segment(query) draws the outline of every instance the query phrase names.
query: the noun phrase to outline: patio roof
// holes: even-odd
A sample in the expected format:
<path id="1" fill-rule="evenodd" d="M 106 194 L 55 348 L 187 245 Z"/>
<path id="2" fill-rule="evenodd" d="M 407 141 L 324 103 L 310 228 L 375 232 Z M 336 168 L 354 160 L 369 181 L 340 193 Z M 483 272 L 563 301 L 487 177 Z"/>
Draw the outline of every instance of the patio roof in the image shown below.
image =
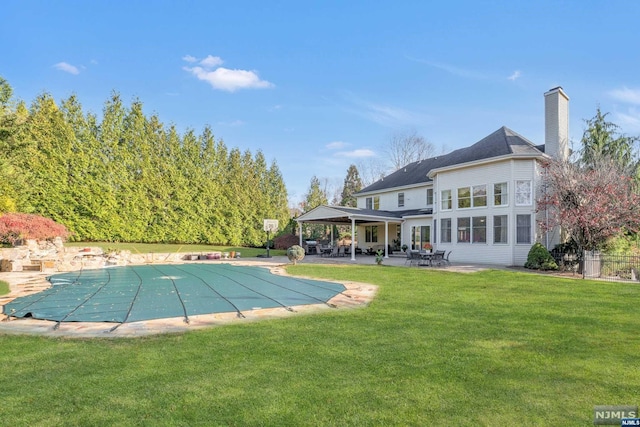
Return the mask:
<path id="1" fill-rule="evenodd" d="M 391 211 L 364 209 L 349 207 L 321 205 L 303 214 L 295 220 L 299 222 L 311 223 L 352 224 L 352 220 L 357 224 L 377 222 L 384 222 L 386 221 L 399 223 L 403 221 L 403 216 L 425 214 L 425 212 L 419 210 Z"/>

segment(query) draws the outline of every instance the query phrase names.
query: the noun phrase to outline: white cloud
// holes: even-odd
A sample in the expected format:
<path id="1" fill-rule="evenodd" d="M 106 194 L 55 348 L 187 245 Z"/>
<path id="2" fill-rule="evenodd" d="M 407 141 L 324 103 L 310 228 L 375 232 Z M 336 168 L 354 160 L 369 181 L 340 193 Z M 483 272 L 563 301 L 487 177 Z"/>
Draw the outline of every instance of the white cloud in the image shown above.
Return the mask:
<path id="1" fill-rule="evenodd" d="M 347 144 L 341 141 L 333 141 L 335 142 L 331 142 L 326 145 L 326 148 L 330 150 L 335 150 L 344 148 L 346 145 Z"/>
<path id="2" fill-rule="evenodd" d="M 74 75 L 78 75 L 80 73 L 79 69 L 75 66 L 72 65 L 65 62 L 60 62 L 56 64 L 55 63 L 54 68 Z"/>
<path id="3" fill-rule="evenodd" d="M 206 58 L 201 61 L 200 62 L 201 65 L 206 68 L 213 68 L 215 67 L 223 64 L 223 60 L 220 57 L 209 55 Z"/>
<path id="4" fill-rule="evenodd" d="M 182 59 L 187 62 L 192 63 L 197 62 L 197 58 L 194 57 L 190 55 L 184 55 Z"/>
<path id="5" fill-rule="evenodd" d="M 261 79 L 255 71 L 236 69 L 230 69 L 218 66 L 222 64 L 223 60 L 219 57 L 209 55 L 198 63 L 202 66 L 187 67 L 183 67 L 184 70 L 189 72 L 199 79 L 208 83 L 215 89 L 233 92 L 239 89 L 256 88 L 269 88 L 274 86 L 272 83 Z M 189 55 L 182 58 L 188 62 L 196 62 L 197 59 Z"/>
<path id="6" fill-rule="evenodd" d="M 640 132 L 640 112 L 635 108 L 629 108 L 627 113 L 623 113 L 619 112 L 615 113 L 616 121 L 617 123 L 625 133 L 631 133 L 635 134 Z"/>
<path id="7" fill-rule="evenodd" d="M 373 157 L 376 155 L 375 152 L 369 149 L 354 149 L 356 150 L 348 151 L 344 151 L 336 153 L 335 156 L 341 157 L 356 158 L 362 158 Z"/>
<path id="8" fill-rule="evenodd" d="M 640 89 L 632 89 L 625 87 L 621 89 L 616 89 L 609 91 L 609 95 L 615 99 L 619 101 L 627 103 L 640 105 Z"/>
<path id="9" fill-rule="evenodd" d="M 355 102 L 362 108 L 357 110 L 351 109 L 350 111 L 366 119 L 384 126 L 393 127 L 402 127 L 423 124 L 430 120 L 427 116 L 400 108 L 392 106 L 366 102 Z"/>
<path id="10" fill-rule="evenodd" d="M 512 75 L 508 77 L 508 79 L 514 81 L 520 77 L 522 73 L 518 70 L 516 70 Z"/>

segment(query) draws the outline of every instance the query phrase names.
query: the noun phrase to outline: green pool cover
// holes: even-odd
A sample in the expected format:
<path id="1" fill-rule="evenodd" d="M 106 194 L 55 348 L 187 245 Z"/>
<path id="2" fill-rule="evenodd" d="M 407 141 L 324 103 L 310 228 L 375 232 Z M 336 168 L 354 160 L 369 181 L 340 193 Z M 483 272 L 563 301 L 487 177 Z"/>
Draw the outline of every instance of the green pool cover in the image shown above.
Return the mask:
<path id="1" fill-rule="evenodd" d="M 346 289 L 342 284 L 275 275 L 265 268 L 216 264 L 199 263 L 178 265 L 151 265 L 108 268 L 58 274 L 48 278 L 52 285 L 49 289 L 36 294 L 17 298 L 3 306 L 3 313 L 15 317 L 30 317 L 61 322 L 112 322 L 123 323 L 162 318 L 182 317 L 188 322 L 189 316 L 214 313 L 235 312 L 241 317 L 243 311 L 265 308 L 283 307 L 288 309 L 292 306 L 325 303 Z"/>

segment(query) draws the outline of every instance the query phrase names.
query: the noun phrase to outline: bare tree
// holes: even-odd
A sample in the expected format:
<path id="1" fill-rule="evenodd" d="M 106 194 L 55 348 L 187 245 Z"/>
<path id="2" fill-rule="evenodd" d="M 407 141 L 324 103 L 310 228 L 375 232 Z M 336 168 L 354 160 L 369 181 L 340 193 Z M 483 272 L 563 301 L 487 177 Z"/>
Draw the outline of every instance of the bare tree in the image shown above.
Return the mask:
<path id="1" fill-rule="evenodd" d="M 380 159 L 373 157 L 369 157 L 358 162 L 356 166 L 359 172 L 363 188 L 369 186 L 383 177 L 389 172 L 388 168 Z"/>
<path id="2" fill-rule="evenodd" d="M 414 130 L 393 133 L 389 144 L 384 151 L 392 165 L 394 171 L 399 169 L 410 163 L 432 157 L 435 153 L 435 146 Z"/>

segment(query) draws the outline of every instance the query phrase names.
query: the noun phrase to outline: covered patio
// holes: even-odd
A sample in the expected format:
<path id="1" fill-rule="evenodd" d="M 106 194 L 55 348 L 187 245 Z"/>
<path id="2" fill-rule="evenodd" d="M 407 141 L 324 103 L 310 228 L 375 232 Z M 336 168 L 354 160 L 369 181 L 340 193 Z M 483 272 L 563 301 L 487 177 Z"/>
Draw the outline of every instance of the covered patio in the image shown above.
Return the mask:
<path id="1" fill-rule="evenodd" d="M 401 225 L 404 221 L 402 218 L 402 212 L 396 212 L 376 210 L 362 209 L 349 207 L 321 205 L 306 213 L 297 218 L 300 240 L 299 244 L 303 247 L 303 233 L 302 227 L 304 223 L 313 224 L 351 226 L 351 231 L 350 260 L 356 261 L 356 237 L 358 234 L 358 227 L 367 226 L 376 226 L 384 225 L 384 257 L 389 259 L 389 253 L 388 249 L 390 245 L 389 226 L 391 224 Z M 331 241 L 334 241 L 333 231 L 333 227 L 331 227 Z M 378 242 L 366 242 L 374 244 Z"/>

